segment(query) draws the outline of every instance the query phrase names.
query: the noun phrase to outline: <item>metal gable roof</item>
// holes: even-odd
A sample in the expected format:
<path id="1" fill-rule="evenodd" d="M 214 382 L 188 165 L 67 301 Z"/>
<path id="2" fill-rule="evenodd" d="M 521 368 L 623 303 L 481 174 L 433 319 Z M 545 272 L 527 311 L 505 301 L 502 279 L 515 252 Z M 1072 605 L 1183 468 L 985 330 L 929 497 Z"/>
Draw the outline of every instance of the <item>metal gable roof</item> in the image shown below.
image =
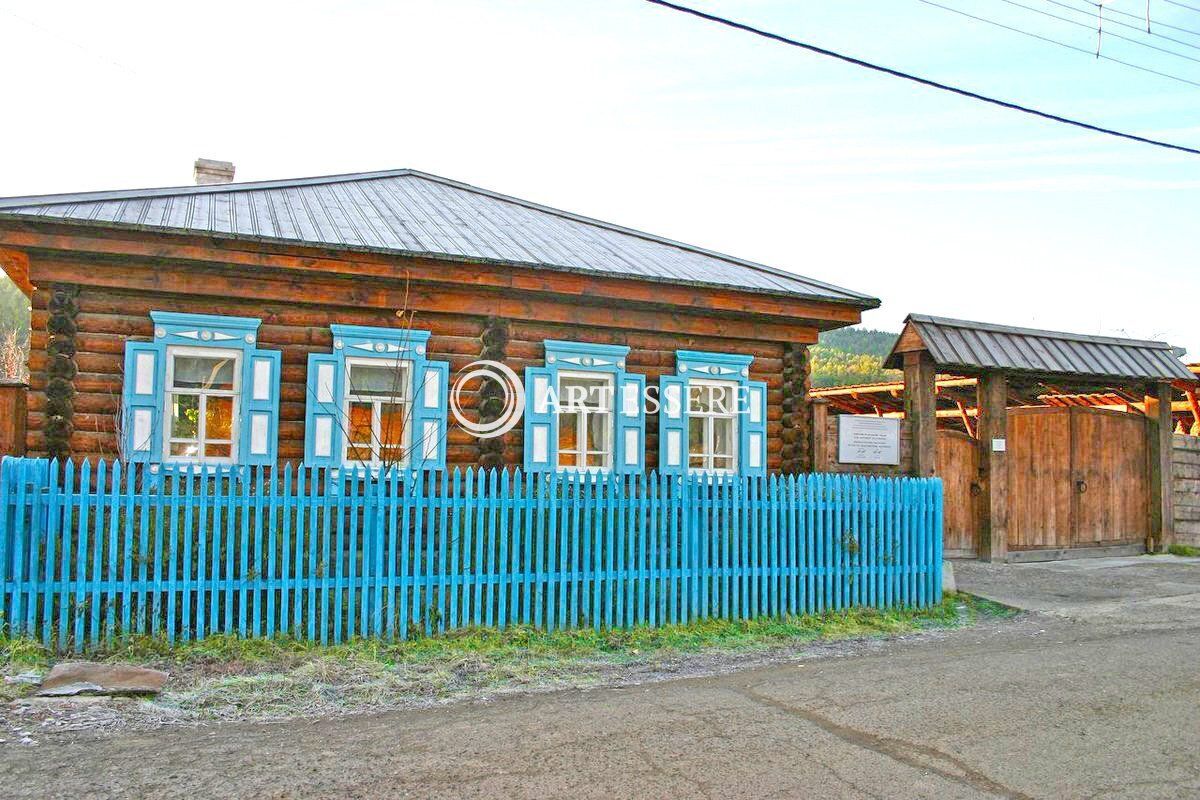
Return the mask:
<path id="1" fill-rule="evenodd" d="M 1163 342 L 1106 337 L 1022 328 L 915 314 L 910 314 L 906 320 L 916 331 L 939 369 L 995 369 L 1050 374 L 1160 380 L 1166 379 L 1192 381 L 1196 378 L 1181 361 L 1175 349 Z M 885 361 L 885 366 L 900 367 L 900 354 L 894 350 Z"/>
<path id="2" fill-rule="evenodd" d="M 866 308 L 878 307 L 878 299 L 789 272 L 485 190 L 415 170 L 403 169 L 300 179 L 137 190 L 0 198 L 0 218 L 15 217 L 188 233 L 491 262 L 623 276 L 675 283 L 706 285 L 843 302 Z"/>

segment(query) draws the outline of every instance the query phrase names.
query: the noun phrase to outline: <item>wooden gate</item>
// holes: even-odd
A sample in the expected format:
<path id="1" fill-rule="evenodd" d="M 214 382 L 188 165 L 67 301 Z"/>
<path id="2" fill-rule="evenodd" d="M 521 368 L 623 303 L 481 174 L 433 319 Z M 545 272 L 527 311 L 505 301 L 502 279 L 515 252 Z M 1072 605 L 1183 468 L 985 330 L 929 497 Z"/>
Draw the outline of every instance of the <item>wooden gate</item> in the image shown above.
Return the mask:
<path id="1" fill-rule="evenodd" d="M 1149 469 L 1146 418 L 1138 414 L 1078 407 L 1010 409 L 1008 428 L 1008 550 L 1044 549 L 1142 543 L 1149 533 Z"/>
<path id="2" fill-rule="evenodd" d="M 944 496 L 943 543 L 945 557 L 976 557 L 978 549 L 978 533 L 980 518 L 980 504 L 978 491 L 978 447 L 975 439 L 964 433 L 951 430 L 939 430 L 937 441 L 937 453 L 938 475 L 942 479 Z"/>

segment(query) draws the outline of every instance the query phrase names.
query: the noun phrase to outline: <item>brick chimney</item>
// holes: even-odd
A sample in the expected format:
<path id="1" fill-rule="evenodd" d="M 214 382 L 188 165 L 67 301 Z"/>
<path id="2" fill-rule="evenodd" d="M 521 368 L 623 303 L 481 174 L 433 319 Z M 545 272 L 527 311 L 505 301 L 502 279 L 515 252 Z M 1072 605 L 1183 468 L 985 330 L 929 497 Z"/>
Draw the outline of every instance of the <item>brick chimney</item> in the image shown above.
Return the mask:
<path id="1" fill-rule="evenodd" d="M 205 185 L 231 183 L 234 179 L 235 169 L 234 163 L 203 158 L 198 158 L 194 164 L 194 180 L 197 185 Z"/>

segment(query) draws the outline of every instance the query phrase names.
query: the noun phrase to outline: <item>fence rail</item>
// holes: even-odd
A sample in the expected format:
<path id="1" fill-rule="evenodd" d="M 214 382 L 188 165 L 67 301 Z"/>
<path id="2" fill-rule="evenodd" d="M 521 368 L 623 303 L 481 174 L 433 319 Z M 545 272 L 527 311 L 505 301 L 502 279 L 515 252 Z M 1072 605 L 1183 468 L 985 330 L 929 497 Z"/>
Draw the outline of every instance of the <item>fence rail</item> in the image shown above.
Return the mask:
<path id="1" fill-rule="evenodd" d="M 675 624 L 702 618 L 776 617 L 858 606 L 920 608 L 941 598 L 942 500 L 939 480 L 817 475 L 714 480 L 710 477 L 525 475 L 518 472 L 466 470 L 413 476 L 304 468 L 162 468 L 7 458 L 0 465 L 0 613 L 10 632 L 38 637 L 48 646 L 81 651 L 133 635 L 160 636 L 175 642 L 220 633 L 258 637 L 284 633 L 326 643 L 357 637 L 405 638 L 469 626 L 531 625 L 545 629 Z"/>

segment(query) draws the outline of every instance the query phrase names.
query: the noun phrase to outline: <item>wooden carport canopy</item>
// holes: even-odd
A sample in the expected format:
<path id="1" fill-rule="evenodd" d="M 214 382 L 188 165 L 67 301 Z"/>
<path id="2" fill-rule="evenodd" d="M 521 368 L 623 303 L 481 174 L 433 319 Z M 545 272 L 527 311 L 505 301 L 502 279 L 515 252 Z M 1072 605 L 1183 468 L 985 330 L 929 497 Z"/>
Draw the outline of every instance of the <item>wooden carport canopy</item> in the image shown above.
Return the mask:
<path id="1" fill-rule="evenodd" d="M 1007 409 L 1012 395 L 1027 394 L 1039 386 L 1052 386 L 1058 394 L 1087 394 L 1109 391 L 1143 396 L 1143 410 L 1149 421 L 1150 482 L 1151 510 L 1150 528 L 1154 549 L 1161 549 L 1173 536 L 1172 465 L 1172 396 L 1174 384 L 1194 386 L 1196 377 L 1183 365 L 1176 350 L 1166 343 L 1038 330 L 912 314 L 883 366 L 904 371 L 904 412 L 912 427 L 913 469 L 918 476 L 936 476 L 937 373 L 977 378 L 976 433 L 980 449 L 980 479 L 982 518 L 979 533 L 979 556 L 985 560 L 1002 560 L 1006 554 L 1007 528 Z"/>

